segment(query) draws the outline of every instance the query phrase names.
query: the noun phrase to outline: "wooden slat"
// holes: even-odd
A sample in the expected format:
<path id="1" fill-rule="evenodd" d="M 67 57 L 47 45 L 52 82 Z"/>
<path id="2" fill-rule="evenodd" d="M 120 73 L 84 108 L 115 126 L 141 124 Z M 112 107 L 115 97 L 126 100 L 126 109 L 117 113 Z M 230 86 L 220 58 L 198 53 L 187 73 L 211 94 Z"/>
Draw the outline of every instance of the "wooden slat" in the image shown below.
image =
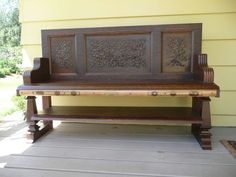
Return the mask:
<path id="1" fill-rule="evenodd" d="M 185 162 L 180 163 L 170 162 L 157 162 L 153 163 L 141 162 L 121 161 L 115 160 L 102 160 L 84 159 L 76 160 L 78 159 L 58 158 L 41 157 L 21 156 L 14 156 L 14 160 L 10 162 L 5 166 L 15 168 L 30 168 L 34 169 L 55 170 L 61 170 L 83 172 L 83 171 L 92 172 L 101 172 L 107 174 L 119 174 L 128 175 L 132 174 L 137 175 L 144 175 L 148 176 L 163 175 L 182 176 L 180 175 L 193 176 L 209 176 L 220 177 L 224 176 L 233 177 L 236 172 L 236 165 L 212 165 L 203 163 L 195 164 L 188 163 L 187 165 Z"/>
<path id="2" fill-rule="evenodd" d="M 197 89 L 185 90 L 173 90 L 175 89 L 169 90 L 150 90 L 152 91 L 144 90 L 69 90 L 65 89 L 61 90 L 62 89 L 52 90 L 45 90 L 37 89 L 38 88 L 31 90 L 19 90 L 18 94 L 22 96 L 43 96 L 41 95 L 48 96 L 59 96 L 57 95 L 64 96 L 188 96 L 209 97 L 218 97 L 218 91 L 217 89 L 213 90 L 201 90 Z"/>
<path id="3" fill-rule="evenodd" d="M 63 147 L 78 148 L 99 149 L 106 149 L 123 150 L 127 150 L 137 151 L 135 150 L 144 151 L 155 151 L 188 152 L 202 152 L 202 150 L 196 140 L 185 142 L 186 143 L 175 141 L 173 143 L 173 139 L 166 139 L 166 141 L 169 140 L 169 142 L 164 142 L 160 141 L 159 142 L 157 138 L 155 141 L 145 141 L 145 144 L 143 141 L 133 140 L 121 141 L 123 140 L 101 139 L 76 139 L 76 141 L 73 141 L 69 139 L 65 138 L 53 138 L 47 139 L 45 135 L 45 138 L 40 139 L 35 145 L 36 146 L 43 146 L 55 148 L 59 147 Z M 213 141 L 213 150 L 210 152 L 227 152 L 224 147 L 217 142 Z"/>
<path id="4" fill-rule="evenodd" d="M 161 123 L 178 123 L 182 124 L 195 123 L 201 123 L 202 121 L 199 114 L 198 115 L 192 111 L 192 108 L 184 107 L 178 107 L 180 108 L 172 107 L 160 107 L 156 108 L 146 107 L 90 107 L 81 107 L 59 106 L 54 106 L 40 112 L 32 117 L 33 120 L 42 120 L 59 119 L 57 120 L 63 119 L 67 120 L 68 119 L 77 119 L 78 122 L 97 123 L 109 123 L 132 124 L 149 124 L 151 125 Z"/>
<path id="5" fill-rule="evenodd" d="M 39 95 L 50 96 L 85 96 L 196 96 L 203 97 L 214 96 L 218 96 L 219 87 L 214 84 L 208 84 L 195 81 L 195 82 L 191 81 L 187 82 L 177 82 L 169 83 L 161 82 L 139 83 L 95 83 L 84 83 L 72 81 L 61 81 L 51 80 L 50 82 L 37 84 L 27 85 L 23 85 L 17 88 L 18 94 L 25 96 Z"/>
<path id="6" fill-rule="evenodd" d="M 99 2 L 95 0 L 89 0 L 85 1 L 81 0 L 70 0 L 70 4 L 65 0 L 59 2 L 56 0 L 43 0 L 39 1 L 35 0 L 22 0 L 20 10 L 21 22 L 34 21 L 60 20 L 75 19 L 90 19 L 88 18 L 96 19 L 98 18 L 131 17 L 167 15 L 194 14 L 218 13 L 231 12 L 236 12 L 236 4 L 234 0 L 224 0 L 224 3 L 220 0 L 210 0 L 206 1 L 202 0 L 195 0 L 191 1 L 185 0 L 148 0 L 148 2 L 144 0 L 122 0 L 114 2 L 107 0 L 100 0 Z M 58 8 L 54 9 L 52 14 L 52 9 L 56 4 Z M 43 9 L 44 13 L 41 13 Z"/>
<path id="7" fill-rule="evenodd" d="M 228 164 L 229 165 L 236 165 L 236 161 L 234 159 L 230 154 L 226 153 L 193 153 L 195 152 L 187 153 L 183 152 L 183 153 L 177 152 L 179 153 L 173 152 L 159 151 L 155 152 L 149 151 L 150 152 L 144 151 L 134 151 L 124 150 L 120 151 L 109 149 L 86 149 L 78 148 L 80 149 L 70 148 L 61 148 L 41 147 L 32 147 L 21 154 L 17 156 L 38 156 L 42 157 L 65 158 L 78 159 L 78 160 L 82 159 L 111 160 L 123 161 L 144 162 L 171 162 L 180 163 L 182 162 L 194 164 L 204 163 L 214 165 L 218 164 L 224 165 Z"/>
<path id="8" fill-rule="evenodd" d="M 97 173 L 92 171 L 90 172 L 82 172 L 64 171 L 59 169 L 55 170 L 49 170 L 33 169 L 25 167 L 26 168 L 0 168 L 0 173 L 1 177 L 32 177 L 30 176 L 38 177 L 42 177 L 46 176 L 51 177 L 79 177 L 77 176 L 86 177 L 119 177 L 122 175 L 116 174 L 111 174 Z M 129 174 L 131 175 L 128 176 L 133 177 L 146 177 L 146 175 L 142 176 Z M 158 177 L 164 177 L 162 176 L 155 176 Z"/>

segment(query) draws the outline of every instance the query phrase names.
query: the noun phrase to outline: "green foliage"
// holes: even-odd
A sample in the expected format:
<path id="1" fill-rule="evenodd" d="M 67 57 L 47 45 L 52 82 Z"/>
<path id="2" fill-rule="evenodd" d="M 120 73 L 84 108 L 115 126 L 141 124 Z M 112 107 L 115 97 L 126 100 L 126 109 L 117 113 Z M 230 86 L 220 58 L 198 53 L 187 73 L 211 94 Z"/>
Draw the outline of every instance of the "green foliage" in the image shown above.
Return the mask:
<path id="1" fill-rule="evenodd" d="M 0 78 L 4 78 L 6 75 L 4 70 L 2 69 L 0 69 Z"/>
<path id="2" fill-rule="evenodd" d="M 14 96 L 13 95 L 12 100 L 18 111 L 19 110 L 25 110 L 26 106 L 26 102 L 24 97 L 22 96 Z"/>
<path id="3" fill-rule="evenodd" d="M 0 3 L 0 46 L 10 46 L 14 47 L 15 46 L 19 46 L 20 44 L 21 27 L 18 18 L 19 18 L 18 1 L 19 0 L 1 0 Z"/>
<path id="4" fill-rule="evenodd" d="M 17 74 L 21 73 L 21 71 L 20 66 L 22 59 L 21 47 L 0 47 L 0 78 L 3 77 L 7 76 L 5 75 L 10 75 L 12 73 Z"/>
<path id="5" fill-rule="evenodd" d="M 14 106 L 8 109 L 2 110 L 0 113 L 0 118 L 3 117 L 8 116 L 6 115 L 10 115 L 15 112 L 20 111 L 24 111 L 26 107 L 26 102 L 24 97 L 22 96 L 14 96 L 13 95 L 12 100 L 14 104 Z"/>
<path id="6" fill-rule="evenodd" d="M 6 75 L 10 75 L 11 73 L 9 68 L 1 68 L 0 71 L 0 78 L 2 74 L 2 77 L 5 77 Z"/>
<path id="7" fill-rule="evenodd" d="M 18 20 L 19 16 L 18 4 L 18 0 L 0 0 L 0 78 L 10 74 L 13 73 L 19 74 L 21 71 L 20 67 L 19 67 L 22 61 L 22 57 L 20 43 L 20 38 L 21 28 L 20 24 Z"/>
<path id="8" fill-rule="evenodd" d="M 10 74 L 13 73 L 19 74 L 21 71 L 20 66 L 22 62 L 22 56 L 20 44 L 21 26 L 19 22 L 19 13 L 18 6 L 19 0 L 0 0 L 0 78 Z M 25 102 L 23 97 L 13 97 L 12 100 L 15 106 L 11 107 L 10 109 L 2 110 L 1 109 L 0 116 L 4 116 L 12 113 L 16 111 L 23 110 L 25 107 Z"/>

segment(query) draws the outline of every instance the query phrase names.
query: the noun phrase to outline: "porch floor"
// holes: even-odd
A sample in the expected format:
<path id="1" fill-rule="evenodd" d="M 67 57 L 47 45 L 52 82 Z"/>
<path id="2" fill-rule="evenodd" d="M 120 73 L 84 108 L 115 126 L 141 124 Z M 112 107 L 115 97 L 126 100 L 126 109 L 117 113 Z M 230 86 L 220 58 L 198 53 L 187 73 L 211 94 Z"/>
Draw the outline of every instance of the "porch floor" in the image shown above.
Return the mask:
<path id="1" fill-rule="evenodd" d="M 65 122 L 55 126 L 54 130 L 33 144 L 27 143 L 25 138 L 26 124 L 22 121 L 11 121 L 0 124 L 0 177 L 28 177 L 32 176 L 37 177 L 45 176 L 54 177 L 118 177 L 122 176 L 133 177 L 146 177 L 150 176 L 163 177 L 236 177 L 236 161 L 219 141 L 222 139 L 227 139 L 236 140 L 236 128 L 224 128 L 216 127 L 211 130 L 213 137 L 213 151 L 202 150 L 195 139 L 190 132 L 190 127 L 178 126 L 154 126 L 132 125 L 126 125 L 82 124 L 69 122 Z"/>

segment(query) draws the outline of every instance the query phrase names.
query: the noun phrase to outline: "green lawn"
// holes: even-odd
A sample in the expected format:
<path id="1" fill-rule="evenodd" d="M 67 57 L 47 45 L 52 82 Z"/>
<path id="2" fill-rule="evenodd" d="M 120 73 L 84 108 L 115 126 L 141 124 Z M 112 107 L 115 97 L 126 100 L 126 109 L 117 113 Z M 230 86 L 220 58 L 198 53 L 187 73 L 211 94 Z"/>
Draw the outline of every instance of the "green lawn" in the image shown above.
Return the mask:
<path id="1" fill-rule="evenodd" d="M 16 90 L 17 86 L 21 85 L 22 83 L 22 77 L 18 75 L 14 76 L 9 76 L 5 78 L 1 78 L 0 81 L 0 118 L 1 118 L 11 113 L 12 113 L 17 110 L 17 108 L 13 102 L 12 99 L 16 94 Z"/>

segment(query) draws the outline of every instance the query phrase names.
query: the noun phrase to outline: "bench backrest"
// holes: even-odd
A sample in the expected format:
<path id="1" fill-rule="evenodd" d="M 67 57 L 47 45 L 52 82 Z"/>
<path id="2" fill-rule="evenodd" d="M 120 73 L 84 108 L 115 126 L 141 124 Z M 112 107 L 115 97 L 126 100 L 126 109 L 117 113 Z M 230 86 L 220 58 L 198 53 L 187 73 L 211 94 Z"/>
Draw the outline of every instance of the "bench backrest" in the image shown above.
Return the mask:
<path id="1" fill-rule="evenodd" d="M 189 80 L 193 79 L 193 73 L 197 64 L 195 57 L 201 53 L 202 28 L 202 24 L 177 24 L 175 25 L 134 26 L 130 27 L 113 27 L 91 28 L 42 30 L 42 41 L 43 57 L 48 57 L 50 60 L 50 66 L 51 78 L 60 79 L 77 79 L 86 82 L 154 82 L 165 80 Z"/>

